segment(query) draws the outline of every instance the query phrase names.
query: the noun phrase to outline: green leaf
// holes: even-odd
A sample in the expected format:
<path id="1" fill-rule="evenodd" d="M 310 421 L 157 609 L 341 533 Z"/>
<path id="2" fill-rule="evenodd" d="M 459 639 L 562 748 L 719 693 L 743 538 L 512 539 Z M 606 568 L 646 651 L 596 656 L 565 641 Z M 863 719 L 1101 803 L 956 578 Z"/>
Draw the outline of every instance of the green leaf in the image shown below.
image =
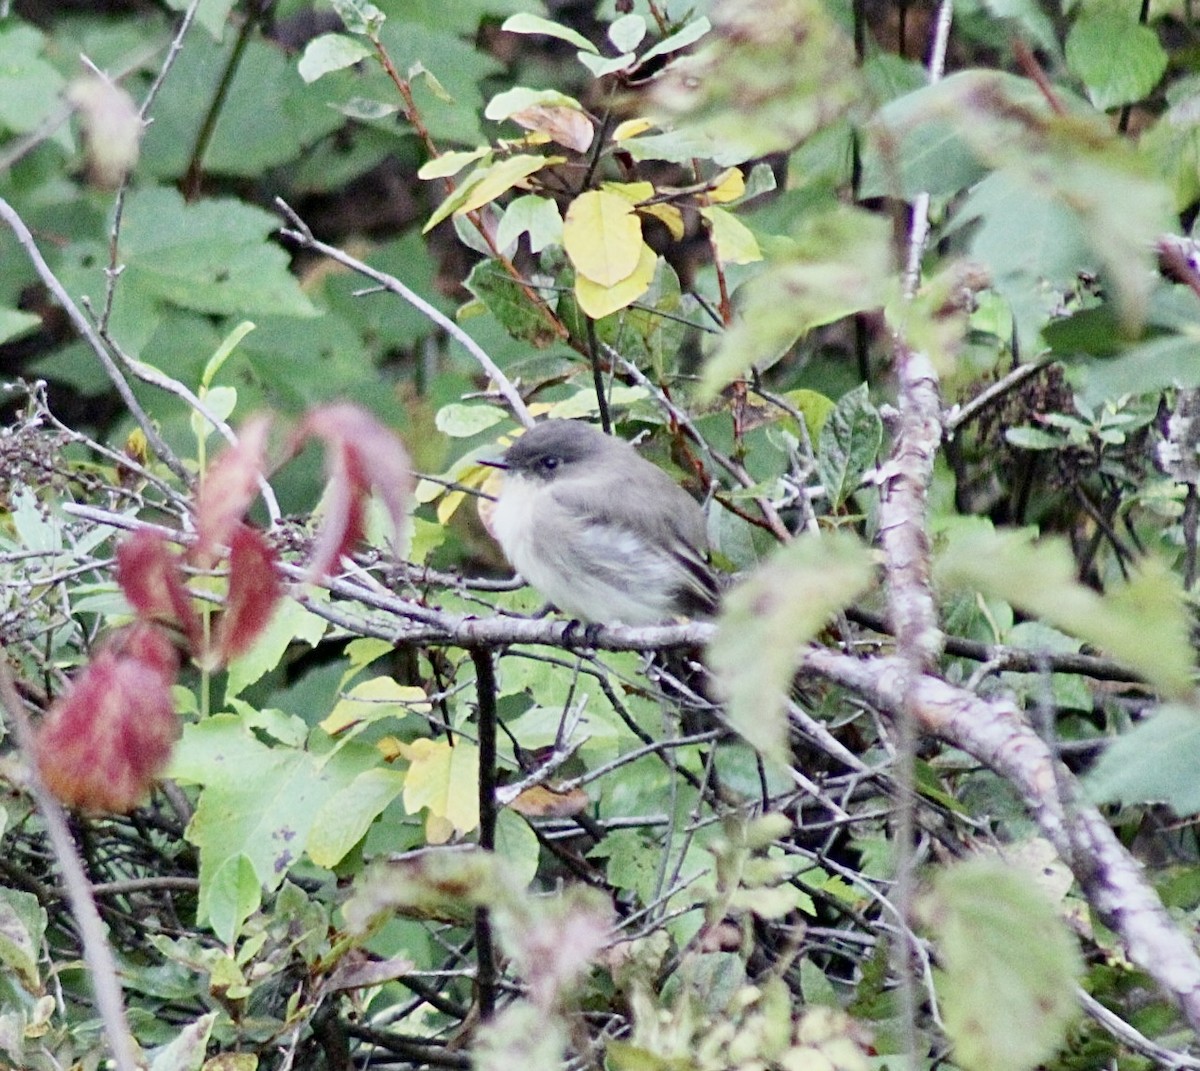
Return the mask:
<path id="1" fill-rule="evenodd" d="M 22 133 L 35 130 L 63 105 L 61 95 L 66 83 L 64 78 L 49 64 L 40 57 L 46 37 L 33 27 L 17 22 L 0 28 L 0 128 Z"/>
<path id="2" fill-rule="evenodd" d="M 784 764 L 788 761 L 788 726 L 784 702 L 800 647 L 815 636 L 831 615 L 850 604 L 873 583 L 874 566 L 870 550 L 848 534 L 826 533 L 818 537 L 800 537 L 774 554 L 767 562 L 725 595 L 716 633 L 706 657 L 729 701 L 728 716 L 732 726 L 767 757 Z"/>
<path id="3" fill-rule="evenodd" d="M 370 724 L 386 718 L 402 719 L 412 711 L 429 712 L 430 705 L 424 690 L 416 685 L 402 685 L 389 675 L 380 675 L 359 682 L 341 696 L 330 713 L 320 721 L 319 728 L 331 735 L 336 735 L 356 726 Z"/>
<path id="4" fill-rule="evenodd" d="M 608 27 L 608 35 L 609 39 L 617 50 L 623 53 L 632 51 L 641 43 L 646 33 L 646 21 L 641 15 L 629 14 L 618 18 Z"/>
<path id="5" fill-rule="evenodd" d="M 680 30 L 664 39 L 641 55 L 641 63 L 644 64 L 661 55 L 666 55 L 683 49 L 697 41 L 710 31 L 712 27 L 708 18 L 702 16 L 684 25 Z"/>
<path id="6" fill-rule="evenodd" d="M 803 33 L 745 33 L 738 4 L 712 8 L 713 29 L 703 50 L 676 59 L 654 78 L 651 94 L 657 112 L 709 137 L 737 153 L 744 160 L 794 148 L 805 138 L 835 121 L 864 96 L 852 41 L 828 7 L 819 0 L 772 0 L 755 13 L 759 24 L 772 27 L 803 27 Z"/>
<path id="7" fill-rule="evenodd" d="M 544 310 L 540 310 L 517 281 L 492 261 L 481 261 L 473 267 L 465 283 L 466 288 L 480 300 L 505 330 L 514 338 L 542 348 L 550 344 L 557 336 Z"/>
<path id="8" fill-rule="evenodd" d="M 1197 113 L 1197 88 L 1194 82 L 1186 82 L 1167 93 L 1170 106 L 1139 139 L 1139 148 L 1152 162 L 1157 172 L 1167 178 L 1174 195 L 1174 209 L 1181 214 L 1200 197 L 1200 117 Z"/>
<path id="9" fill-rule="evenodd" d="M 825 395 L 813 390 L 803 388 L 787 392 L 784 396 L 786 400 L 803 418 L 810 441 L 815 448 L 822 430 L 829 416 L 836 407 L 835 403 Z M 789 427 L 794 422 L 788 417 Z M 798 426 L 795 434 L 799 436 Z"/>
<path id="10" fill-rule="evenodd" d="M 156 1052 L 150 1066 L 150 1071 L 202 1071 L 212 1028 L 218 1016 L 218 1012 L 209 1012 L 181 1028 L 170 1042 Z M 230 1067 L 227 1071 L 237 1071 Z"/>
<path id="11" fill-rule="evenodd" d="M 506 412 L 492 405 L 452 403 L 441 408 L 436 414 L 435 424 L 439 431 L 454 438 L 469 438 L 479 434 L 506 419 Z"/>
<path id="12" fill-rule="evenodd" d="M 37 994 L 41 989 L 38 965 L 47 918 L 45 911 L 33 894 L 0 885 L 0 964 L 14 973 L 29 992 Z"/>
<path id="13" fill-rule="evenodd" d="M 1115 8 L 1090 8 L 1080 7 L 1078 16 L 1067 37 L 1065 49 L 1067 62 L 1071 71 L 1084 82 L 1090 98 L 1097 108 L 1103 110 L 1138 101 L 1148 96 L 1158 83 L 1166 69 L 1168 58 L 1154 30 L 1137 22 L 1131 11 L 1128 16 Z"/>
<path id="14" fill-rule="evenodd" d="M 702 217 L 708 221 L 711 229 L 711 237 L 719 259 L 726 264 L 748 264 L 762 259 L 762 254 L 757 241 L 750 229 L 728 210 L 715 206 L 707 206 L 699 210 Z"/>
<path id="15" fill-rule="evenodd" d="M 495 121 L 503 121 L 517 113 L 536 106 L 557 107 L 564 107 L 583 112 L 582 104 L 574 98 L 555 90 L 537 90 L 519 86 L 494 95 L 488 103 L 484 111 L 485 118 Z"/>
<path id="16" fill-rule="evenodd" d="M 843 396 L 822 424 L 817 445 L 817 471 L 832 506 L 836 510 L 856 491 L 864 474 L 875 465 L 882 442 L 883 427 L 878 412 L 870 402 L 867 384 L 863 384 Z"/>
<path id="17" fill-rule="evenodd" d="M 356 34 L 377 33 L 386 17 L 380 9 L 366 0 L 331 0 L 332 6 L 343 22 L 349 32 Z"/>
<path id="18" fill-rule="evenodd" d="M 520 154 L 480 166 L 463 180 L 462 184 L 440 204 L 422 229 L 422 234 L 427 232 L 453 213 L 464 214 L 479 208 L 493 200 L 529 176 L 546 167 L 563 161 L 562 157 L 545 157 Z"/>
<path id="19" fill-rule="evenodd" d="M 419 179 L 428 180 L 453 176 L 469 164 L 486 156 L 491 151 L 489 147 L 485 146 L 468 151 L 456 151 L 446 152 L 426 162 L 417 172 Z"/>
<path id="20" fill-rule="evenodd" d="M 529 252 L 538 253 L 548 246 L 562 243 L 563 222 L 555 200 L 535 195 L 526 195 L 515 198 L 507 207 L 497 231 L 496 242 L 501 249 L 506 249 L 523 234 L 528 234 Z"/>
<path id="21" fill-rule="evenodd" d="M 750 367 L 768 368 L 805 332 L 859 311 L 883 306 L 892 288 L 893 269 L 890 225 L 882 217 L 854 207 L 838 206 L 800 217 L 793 236 L 779 241 L 766 250 L 770 266 L 742 286 L 735 294 L 738 314 L 704 367 L 701 394 L 707 399 Z"/>
<path id="22" fill-rule="evenodd" d="M 279 224 L 274 216 L 238 200 L 215 198 L 188 205 L 176 190 L 161 187 L 133 191 L 127 198 L 121 252 L 126 266 L 117 298 L 118 305 L 128 290 L 136 290 L 164 303 L 211 314 L 274 314 L 311 317 L 317 313 L 290 272 L 288 252 L 268 239 Z"/>
<path id="23" fill-rule="evenodd" d="M 583 52 L 579 52 L 576 57 L 589 71 L 596 80 L 616 72 L 625 70 L 633 66 L 637 58 L 634 53 L 622 53 L 615 57 L 609 58 L 598 56 Z"/>
<path id="24" fill-rule="evenodd" d="M 1200 780 L 1196 776 L 1200 755 L 1200 712 L 1195 707 L 1179 704 L 1166 704 L 1150 717 L 1111 743 L 1084 781 L 1089 796 L 1093 801 L 1131 804 L 1165 802 L 1180 818 L 1200 814 Z"/>
<path id="25" fill-rule="evenodd" d="M 1061 61 L 1061 51 L 1057 29 L 1045 10 L 1033 0 L 983 0 L 988 12 L 997 19 L 1011 19 L 1014 30 L 1034 43 L 1049 56 Z"/>
<path id="26" fill-rule="evenodd" d="M 522 887 L 530 886 L 536 876 L 540 858 L 540 843 L 535 832 L 524 818 L 508 808 L 503 808 L 498 815 L 495 836 L 495 854 L 504 861 L 515 883 Z"/>
<path id="27" fill-rule="evenodd" d="M 249 651 L 234 660 L 227 669 L 225 693 L 227 700 L 240 694 L 242 690 L 279 666 L 284 654 L 292 643 L 299 641 L 315 646 L 328 628 L 327 622 L 292 598 L 288 597 L 281 600 L 265 630 L 261 633 Z"/>
<path id="28" fill-rule="evenodd" d="M 326 137 L 346 124 L 342 116 L 328 105 L 324 95 L 306 84 L 293 60 L 279 48 L 253 35 L 247 42 L 233 75 L 201 163 L 205 172 L 258 177 L 271 168 L 300 160 Z M 219 88 L 222 70 L 229 64 L 238 34 L 229 33 L 222 41 L 209 41 L 200 36 L 190 37 L 155 102 L 153 120 L 144 135 L 141 170 L 169 185 L 187 168 L 203 117 L 196 108 L 197 99 L 209 99 Z M 344 79 L 358 79 L 357 73 L 346 71 Z"/>
<path id="29" fill-rule="evenodd" d="M 1001 598 L 1008 603 L 1096 646 L 1135 671 L 1164 693 L 1179 696 L 1192 690 L 1194 657 L 1190 642 L 1189 619 L 1177 578 L 1157 559 L 1144 559 L 1126 584 L 1116 587 L 1103 597 L 1075 580 L 1073 559 L 1065 541 L 1048 539 L 1034 544 L 1030 531 L 992 531 L 977 528 L 958 534 L 935 562 L 935 574 L 940 589 L 968 588 Z"/>
<path id="30" fill-rule="evenodd" d="M 231 947 L 238 936 L 244 921 L 261 906 L 261 884 L 253 863 L 245 854 L 239 853 L 224 860 L 216 870 L 206 888 L 208 918 L 214 933 L 227 947 Z"/>
<path id="31" fill-rule="evenodd" d="M 236 0 L 200 0 L 196 10 L 196 22 L 205 29 L 213 39 L 220 39 L 223 35 L 226 22 Z M 167 7 L 179 11 L 184 11 L 189 5 L 189 0 L 167 0 Z"/>
<path id="32" fill-rule="evenodd" d="M 0 344 L 34 329 L 41 323 L 41 319 L 36 315 L 19 311 L 14 309 L 0 309 Z"/>
<path id="33" fill-rule="evenodd" d="M 370 47 L 355 39 L 342 34 L 328 33 L 314 39 L 308 43 L 298 63 L 298 72 L 306 83 L 311 83 L 331 71 L 343 69 L 371 56 L 373 52 Z"/>
<path id="34" fill-rule="evenodd" d="M 955 1063 L 975 1071 L 1028 1071 L 1053 1056 L 1064 1041 L 1067 1028 L 1079 1014 L 1074 990 L 1083 969 L 1078 944 L 1034 880 L 1033 873 L 994 861 L 976 861 L 949 866 L 936 876 L 932 893 L 925 898 L 919 910 L 935 937 L 944 969 L 936 979 L 947 1031 L 955 1045 Z"/>
<path id="35" fill-rule="evenodd" d="M 1004 435 L 1006 442 L 1023 449 L 1042 451 L 1060 448 L 1066 444 L 1063 437 L 1040 429 L 1029 427 L 1015 427 L 1006 429 Z"/>
<path id="36" fill-rule="evenodd" d="M 401 771 L 380 767 L 365 771 L 324 803 L 318 811 L 307 844 L 307 853 L 317 865 L 329 868 L 335 867 L 366 834 L 371 824 L 404 790 L 405 776 Z"/>
<path id="37" fill-rule="evenodd" d="M 1200 328 L 1189 325 L 1176 334 L 1158 337 L 1132 347 L 1120 356 L 1107 360 L 1089 362 L 1078 371 L 1088 399 L 1115 399 L 1123 395 L 1156 392 L 1175 387 L 1189 389 L 1200 386 L 1200 363 L 1196 359 L 1197 347 L 1200 343 Z"/>
<path id="38" fill-rule="evenodd" d="M 566 41 L 590 53 L 599 53 L 594 44 L 574 30 L 560 25 L 548 19 L 533 14 L 519 13 L 510 17 L 502 24 L 501 29 L 512 33 L 546 35 Z"/>
<path id="39" fill-rule="evenodd" d="M 249 860 L 262 887 L 273 891 L 300 858 L 321 807 L 379 761 L 377 750 L 349 742 L 326 756 L 282 746 L 269 747 L 259 741 L 239 717 L 220 714 L 186 727 L 172 760 L 171 777 L 204 785 L 186 836 L 200 850 L 200 879 L 199 918 L 208 919 L 216 879 L 227 861 L 241 854 Z"/>
<path id="40" fill-rule="evenodd" d="M 1081 271 L 1100 273 L 1110 289 L 1124 329 L 1132 334 L 1143 322 L 1154 283 L 1153 249 L 1158 236 L 1170 228 L 1171 192 L 1161 175 L 1154 173 L 1148 160 L 1089 116 L 1043 114 L 1044 104 L 1031 106 L 1009 79 L 977 77 L 954 81 L 957 95 L 940 100 L 940 116 L 978 162 L 995 170 L 975 186 L 954 219 L 950 231 L 974 222 L 971 253 L 989 267 L 995 289 L 1011 303 L 1021 332 L 1034 345 L 1035 331 L 1048 319 L 1058 292 L 1073 288 Z"/>
<path id="41" fill-rule="evenodd" d="M 249 333 L 255 329 L 255 323 L 244 321 L 234 327 L 224 338 L 206 364 L 200 378 L 200 386 L 206 390 L 211 387 L 219 371 L 241 342 Z"/>

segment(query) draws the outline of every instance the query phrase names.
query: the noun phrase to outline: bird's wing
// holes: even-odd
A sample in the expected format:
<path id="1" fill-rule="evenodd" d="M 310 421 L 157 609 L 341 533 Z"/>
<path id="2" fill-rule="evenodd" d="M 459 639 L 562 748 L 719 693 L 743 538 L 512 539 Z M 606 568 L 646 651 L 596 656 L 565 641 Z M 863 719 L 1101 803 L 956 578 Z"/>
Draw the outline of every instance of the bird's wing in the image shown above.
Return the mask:
<path id="1" fill-rule="evenodd" d="M 579 494 L 568 484 L 554 489 L 555 503 L 583 524 L 593 538 L 602 539 L 610 546 L 617 549 L 638 537 L 637 532 L 648 533 L 656 547 L 662 548 L 664 558 L 669 560 L 678 595 L 679 610 L 691 616 L 715 613 L 720 590 L 716 576 L 705 556 L 706 540 L 703 510 L 690 496 L 663 472 L 661 481 L 644 495 L 631 494 L 625 485 L 615 484 L 611 496 L 597 495 L 592 487 Z"/>

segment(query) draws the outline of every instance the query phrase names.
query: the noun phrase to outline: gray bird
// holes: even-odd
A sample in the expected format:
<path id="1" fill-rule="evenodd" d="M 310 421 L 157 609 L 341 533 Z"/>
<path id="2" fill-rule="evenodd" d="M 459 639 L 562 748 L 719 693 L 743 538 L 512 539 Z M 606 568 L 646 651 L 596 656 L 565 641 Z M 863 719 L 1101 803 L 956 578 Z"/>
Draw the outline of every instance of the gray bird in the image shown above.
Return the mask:
<path id="1" fill-rule="evenodd" d="M 607 624 L 645 625 L 666 622 L 677 616 L 712 616 L 720 594 L 716 576 L 707 561 L 706 517 L 697 502 L 663 471 L 639 455 L 629 443 L 576 420 L 548 420 L 529 430 L 508 449 L 500 466 L 507 471 L 491 521 L 492 530 L 514 570 L 559 609 L 584 621 Z"/>

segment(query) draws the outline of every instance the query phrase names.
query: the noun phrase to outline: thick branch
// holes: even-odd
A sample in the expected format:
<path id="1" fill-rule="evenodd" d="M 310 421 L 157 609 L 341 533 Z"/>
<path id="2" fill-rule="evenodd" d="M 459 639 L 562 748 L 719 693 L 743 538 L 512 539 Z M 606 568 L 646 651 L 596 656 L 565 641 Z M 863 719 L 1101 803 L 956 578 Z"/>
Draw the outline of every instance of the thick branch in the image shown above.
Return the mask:
<path id="1" fill-rule="evenodd" d="M 1102 921 L 1121 937 L 1130 957 L 1178 1003 L 1194 1030 L 1200 1032 L 1200 959 L 1189 937 L 1175 926 L 1133 856 L 1122 845 L 1098 810 L 1085 800 L 1077 780 L 1053 755 L 1013 703 L 1006 700 L 987 701 L 926 674 L 911 683 L 906 710 L 917 718 L 921 728 L 982 761 L 1016 788 L 1046 837 L 1054 845 Z M 804 667 L 855 691 L 894 716 L 905 708 L 904 667 L 898 659 L 859 661 L 813 647 L 804 658 Z"/>

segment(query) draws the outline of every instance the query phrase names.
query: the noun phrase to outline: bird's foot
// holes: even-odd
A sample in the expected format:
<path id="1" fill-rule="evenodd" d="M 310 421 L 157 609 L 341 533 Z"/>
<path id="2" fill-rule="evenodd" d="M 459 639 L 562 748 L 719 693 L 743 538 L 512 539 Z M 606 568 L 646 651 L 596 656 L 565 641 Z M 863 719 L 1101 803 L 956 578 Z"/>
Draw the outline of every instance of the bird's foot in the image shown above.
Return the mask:
<path id="1" fill-rule="evenodd" d="M 563 640 L 565 645 L 582 651 L 587 650 L 594 650 L 600 630 L 602 626 L 596 622 L 585 623 L 578 619 L 573 619 L 567 623 L 563 633 Z"/>

